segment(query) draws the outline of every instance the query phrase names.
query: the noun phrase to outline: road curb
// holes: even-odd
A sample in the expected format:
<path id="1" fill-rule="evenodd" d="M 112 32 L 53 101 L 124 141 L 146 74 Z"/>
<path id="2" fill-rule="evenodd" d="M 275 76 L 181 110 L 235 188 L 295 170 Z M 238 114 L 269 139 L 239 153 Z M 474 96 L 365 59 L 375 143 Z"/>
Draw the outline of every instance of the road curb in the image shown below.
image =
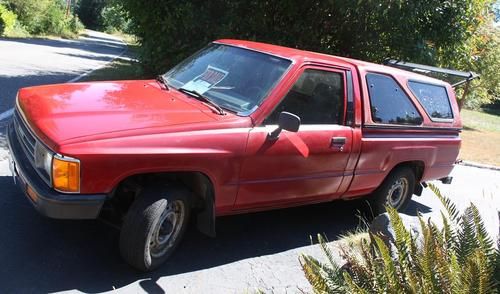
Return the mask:
<path id="1" fill-rule="evenodd" d="M 500 171 L 500 167 L 491 165 L 483 164 L 475 162 L 467 161 L 461 161 L 460 164 L 466 166 L 480 168 L 484 169 L 488 169 L 498 171 Z"/>

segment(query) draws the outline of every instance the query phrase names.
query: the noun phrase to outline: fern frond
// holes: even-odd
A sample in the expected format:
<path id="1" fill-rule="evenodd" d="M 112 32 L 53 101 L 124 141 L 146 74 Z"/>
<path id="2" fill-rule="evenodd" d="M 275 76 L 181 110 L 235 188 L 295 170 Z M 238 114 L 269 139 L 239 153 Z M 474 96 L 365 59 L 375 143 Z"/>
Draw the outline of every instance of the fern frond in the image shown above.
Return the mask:
<path id="1" fill-rule="evenodd" d="M 448 250 L 452 250 L 451 249 L 456 247 L 456 232 L 454 228 L 452 227 L 448 221 L 448 219 L 441 210 L 441 216 L 443 225 L 442 234 L 444 238 L 444 241 Z"/>
<path id="2" fill-rule="evenodd" d="M 438 198 L 446 210 L 448 215 L 449 215 L 450 219 L 453 223 L 458 224 L 459 218 L 459 211 L 456 207 L 454 203 L 447 197 L 442 194 L 438 187 L 431 183 L 429 183 L 428 186 L 434 193 Z"/>
<path id="3" fill-rule="evenodd" d="M 325 276 L 326 280 L 330 281 L 330 287 L 335 290 L 343 287 L 344 285 L 342 277 L 342 270 L 334 259 L 332 250 L 329 247 L 326 238 L 319 234 L 318 235 L 318 241 L 321 249 L 327 258 L 329 264 L 319 264 Z"/>
<path id="4" fill-rule="evenodd" d="M 494 251 L 494 244 L 487 231 L 483 221 L 477 208 L 472 202 L 469 207 L 471 214 L 476 231 L 475 232 L 479 247 L 488 255 L 492 254 Z"/>
<path id="5" fill-rule="evenodd" d="M 393 257 L 391 255 L 389 248 L 379 236 L 374 235 L 373 237 L 375 241 L 376 245 L 376 249 L 380 255 L 380 257 L 383 263 L 383 268 L 384 274 L 387 284 L 387 291 L 393 293 L 398 293 L 400 289 L 400 285 L 398 277 L 396 271 L 396 267 L 394 263 Z"/>
<path id="6" fill-rule="evenodd" d="M 450 250 L 449 255 L 450 253 L 450 276 L 452 293 L 459 293 L 463 290 L 461 276 L 462 278 L 462 271 L 463 269 L 461 264 L 459 264 L 457 257 L 454 250 Z"/>
<path id="7" fill-rule="evenodd" d="M 492 293 L 495 289 L 495 283 L 493 278 L 494 270 L 492 264 L 488 259 L 488 253 L 483 250 L 479 249 L 474 253 L 474 258 L 477 264 L 479 270 L 479 274 L 478 281 L 479 282 L 478 289 L 478 293 Z"/>
<path id="8" fill-rule="evenodd" d="M 301 255 L 299 258 L 299 261 L 306 278 L 314 289 L 315 293 L 343 293 L 342 288 L 343 285 L 336 285 L 324 277 L 324 273 L 322 264 L 317 260 L 310 256 Z"/>
<path id="9" fill-rule="evenodd" d="M 334 267 L 334 269 L 338 270 L 338 267 L 336 262 L 334 258 L 333 259 L 333 254 L 331 250 L 328 246 L 326 237 L 324 237 L 320 234 L 317 235 L 319 245 L 321 249 L 321 250 L 325 255 L 330 265 L 330 266 Z"/>
<path id="10" fill-rule="evenodd" d="M 344 273 L 344 278 L 349 288 L 349 292 L 347 293 L 362 294 L 366 294 L 370 293 L 369 291 L 364 288 L 359 286 L 353 281 L 351 277 L 348 273 Z"/>
<path id="11" fill-rule="evenodd" d="M 480 270 L 478 264 L 472 256 L 469 256 L 465 261 L 462 267 L 461 290 L 465 293 L 478 293 L 479 289 L 479 282 Z"/>
<path id="12" fill-rule="evenodd" d="M 464 264 L 466 261 L 468 256 L 472 254 L 476 249 L 480 247 L 478 239 L 476 237 L 475 223 L 474 219 L 474 215 L 471 208 L 469 206 L 464 212 L 460 218 L 460 228 L 458 232 L 458 236 L 456 252 L 459 263 Z"/>
<path id="13" fill-rule="evenodd" d="M 386 279 L 385 279 L 383 270 L 383 263 L 381 263 L 380 259 L 375 249 L 375 243 L 373 240 L 373 234 L 370 233 L 370 237 L 372 241 L 368 245 L 366 242 L 361 244 L 363 257 L 365 261 L 370 274 L 371 274 L 369 279 L 370 289 L 373 289 L 373 293 L 383 293 L 385 290 Z"/>
<path id="14" fill-rule="evenodd" d="M 446 246 L 444 241 L 440 243 L 435 245 L 436 251 L 435 249 L 436 254 L 435 255 L 434 266 L 436 274 L 436 279 L 438 280 L 439 286 L 443 294 L 444 293 L 452 293 L 452 289 L 453 277 L 451 274 L 449 251 Z M 437 230 L 431 233 L 440 235 Z"/>
<path id="15" fill-rule="evenodd" d="M 500 248 L 497 248 L 494 253 L 491 257 L 493 261 L 492 263 L 493 265 L 493 282 L 495 283 L 496 287 L 496 292 L 499 293 L 500 293 Z"/>
<path id="16" fill-rule="evenodd" d="M 394 242 L 398 253 L 400 262 L 409 263 L 410 253 L 409 248 L 411 245 L 412 240 L 412 236 L 409 230 L 407 230 L 403 223 L 401 218 L 398 213 L 396 209 L 388 206 L 386 209 L 388 213 L 390 222 L 395 234 L 394 238 L 395 238 Z"/>
<path id="17" fill-rule="evenodd" d="M 423 235 L 423 243 L 419 254 L 418 261 L 420 268 L 424 277 L 422 281 L 424 282 L 423 286 L 425 291 L 435 293 L 439 293 L 439 284 L 435 274 L 434 262 L 435 258 L 435 244 L 434 237 L 431 230 L 424 221 L 420 215 L 419 220 L 421 226 L 421 230 Z"/>

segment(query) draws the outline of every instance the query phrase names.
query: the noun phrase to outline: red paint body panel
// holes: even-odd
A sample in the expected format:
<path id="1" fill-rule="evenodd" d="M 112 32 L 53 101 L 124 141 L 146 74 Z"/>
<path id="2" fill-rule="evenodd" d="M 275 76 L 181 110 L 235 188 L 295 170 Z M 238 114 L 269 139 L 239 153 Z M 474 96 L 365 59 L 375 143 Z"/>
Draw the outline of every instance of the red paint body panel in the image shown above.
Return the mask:
<path id="1" fill-rule="evenodd" d="M 352 149 L 352 128 L 335 125 L 318 126 L 303 126 L 298 133 L 283 133 L 277 141 L 271 141 L 266 138 L 272 128 L 266 127 L 255 128 L 250 132 L 249 141 L 239 180 L 240 187 L 236 204 L 239 209 L 245 209 L 256 205 L 264 207 L 271 206 L 284 201 L 289 202 L 302 202 L 310 200 L 331 200 L 337 198 L 343 191 L 338 191 L 344 176 L 344 171 Z M 338 149 L 330 147 L 331 138 L 336 136 L 348 138 L 342 151 Z M 267 195 L 259 199 L 254 195 Z"/>
<path id="2" fill-rule="evenodd" d="M 410 161 L 423 163 L 424 171 L 421 181 L 443 178 L 450 173 L 459 151 L 461 122 L 453 90 L 447 83 L 402 70 L 355 60 L 254 42 L 219 39 L 218 43 L 241 47 L 283 57 L 293 61 L 292 66 L 257 109 L 249 115 L 241 116 L 231 113 L 219 116 L 207 105 L 173 89 L 165 91 L 154 81 L 101 82 L 44 86 L 21 89 L 18 96 L 18 107 L 33 131 L 47 146 L 56 152 L 81 160 L 81 194 L 109 193 L 123 180 L 132 175 L 161 172 L 192 171 L 204 173 L 214 184 L 217 215 L 260 210 L 363 196 L 377 188 L 395 165 Z M 273 110 L 290 89 L 305 68 L 312 68 L 337 71 L 345 74 L 352 73 L 353 125 L 302 125 L 298 133 L 282 132 L 278 141 L 267 140 L 267 134 L 274 126 L 263 126 L 262 122 Z M 424 120 L 421 126 L 412 127 L 376 124 L 371 120 L 370 105 L 365 76 L 367 72 L 379 72 L 394 77 L 412 99 Z M 447 87 L 454 115 L 453 121 L 445 123 L 430 120 L 423 108 L 407 87 L 407 80 L 427 81 Z M 332 137 L 346 137 L 346 143 L 342 151 L 330 146 Z"/>

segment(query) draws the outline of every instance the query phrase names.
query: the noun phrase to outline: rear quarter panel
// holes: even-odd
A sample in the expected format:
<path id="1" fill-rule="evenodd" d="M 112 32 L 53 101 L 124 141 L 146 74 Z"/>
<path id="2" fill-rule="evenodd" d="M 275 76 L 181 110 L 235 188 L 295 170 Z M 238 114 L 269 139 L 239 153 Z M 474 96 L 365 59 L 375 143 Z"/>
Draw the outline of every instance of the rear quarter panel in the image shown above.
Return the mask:
<path id="1" fill-rule="evenodd" d="M 366 64 L 359 67 L 360 83 L 362 98 L 362 113 L 363 119 L 361 145 L 361 151 L 349 191 L 345 194 L 347 198 L 371 193 L 378 187 L 396 165 L 406 162 L 420 162 L 424 167 L 424 171 L 419 181 L 425 181 L 437 179 L 448 176 L 451 171 L 458 156 L 461 143 L 459 135 L 462 125 L 454 92 L 449 84 L 424 76 L 384 66 Z M 420 126 L 392 125 L 376 123 L 371 118 L 370 103 L 366 74 L 371 72 L 388 75 L 394 78 L 409 97 L 424 120 Z M 408 87 L 408 80 L 420 81 L 444 86 L 447 90 L 454 118 L 447 122 L 440 122 L 432 121 L 421 104 Z"/>

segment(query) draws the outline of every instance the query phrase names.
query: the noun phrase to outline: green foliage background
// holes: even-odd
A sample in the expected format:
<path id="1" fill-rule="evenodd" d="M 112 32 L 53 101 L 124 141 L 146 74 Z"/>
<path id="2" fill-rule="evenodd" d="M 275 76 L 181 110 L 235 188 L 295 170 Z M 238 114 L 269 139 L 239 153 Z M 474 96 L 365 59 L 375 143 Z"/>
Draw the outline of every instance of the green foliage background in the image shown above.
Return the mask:
<path id="1" fill-rule="evenodd" d="M 71 37 L 75 36 L 78 32 L 84 28 L 78 18 L 71 14 L 67 16 L 66 9 L 66 2 L 63 0 L 4 0 L 2 5 L 15 15 L 15 20 L 12 26 L 16 26 L 18 30 L 26 34 L 37 35 L 54 35 L 58 36 Z"/>
<path id="2" fill-rule="evenodd" d="M 497 49 L 489 47 L 485 38 L 478 36 L 482 27 L 492 20 L 493 0 L 430 0 L 418 1 L 396 0 L 319 0 L 315 1 L 283 0 L 279 1 L 257 0 L 214 0 L 210 1 L 194 0 L 185 1 L 161 0 L 144 1 L 134 0 L 119 1 L 132 20 L 131 31 L 138 37 L 141 44 L 140 58 L 148 71 L 155 73 L 162 72 L 214 39 L 223 38 L 233 38 L 254 40 L 381 63 L 386 57 L 465 70 L 475 70 L 481 73 L 494 71 L 486 68 L 492 59 L 497 59 Z M 498 77 L 490 74 L 488 82 L 479 82 L 474 85 L 474 95 L 466 98 L 480 98 L 481 104 L 499 95 L 490 84 L 498 85 Z"/>
<path id="3" fill-rule="evenodd" d="M 11 30 L 14 26 L 17 20 L 17 16 L 4 5 L 0 2 L 0 37 L 5 32 Z"/>
<path id="4" fill-rule="evenodd" d="M 76 4 L 76 10 L 79 17 L 88 28 L 112 33 L 116 32 L 127 33 L 131 34 L 132 32 L 130 27 L 131 23 L 131 19 L 128 14 L 127 10 L 125 10 L 120 1 L 116 0 L 105 1 L 101 0 L 78 0 Z"/>

